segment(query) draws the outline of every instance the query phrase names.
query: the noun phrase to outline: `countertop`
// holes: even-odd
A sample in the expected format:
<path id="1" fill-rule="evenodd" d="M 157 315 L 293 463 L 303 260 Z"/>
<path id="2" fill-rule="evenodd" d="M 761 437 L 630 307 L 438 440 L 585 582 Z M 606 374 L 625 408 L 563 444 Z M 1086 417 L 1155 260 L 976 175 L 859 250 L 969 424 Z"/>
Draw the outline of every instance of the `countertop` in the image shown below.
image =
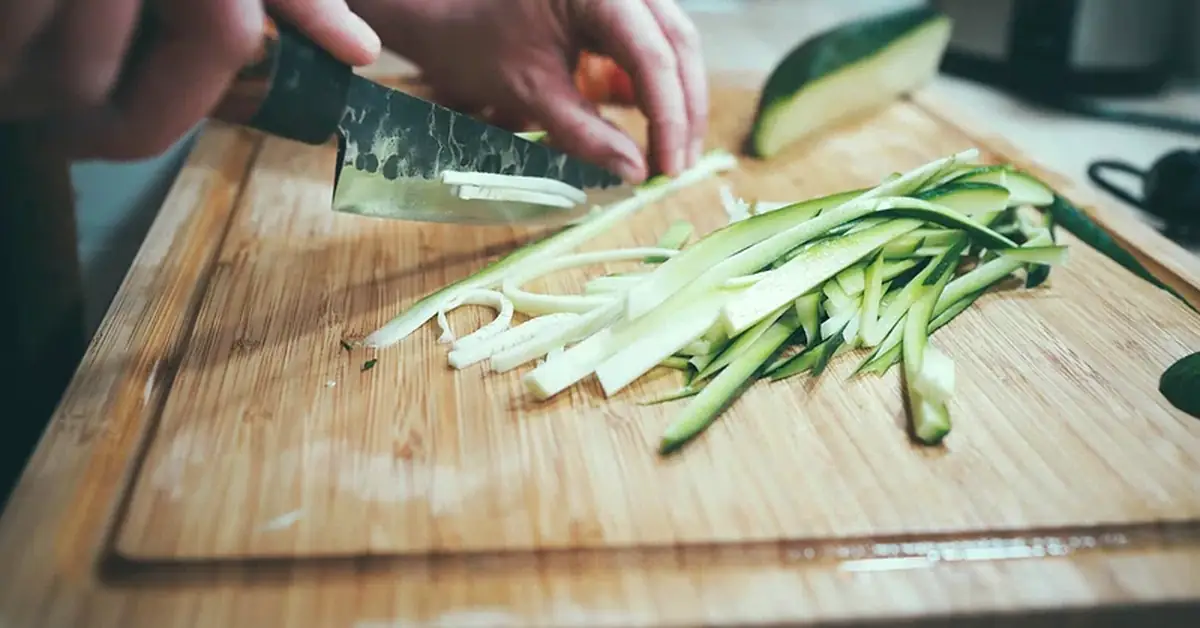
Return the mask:
<path id="1" fill-rule="evenodd" d="M 1098 121 L 1079 116 L 1037 108 L 993 87 L 941 74 L 932 87 L 990 125 L 991 130 L 1024 150 L 1047 168 L 1077 180 L 1105 198 L 1108 194 L 1088 180 L 1086 170 L 1092 160 L 1118 158 L 1145 169 L 1158 157 L 1177 148 L 1200 148 L 1200 138 L 1183 134 Z M 917 3 L 909 0 L 689 0 L 681 0 L 700 32 L 706 66 L 714 73 L 732 73 L 764 77 L 790 48 L 805 37 L 850 18 Z M 1175 115 L 1196 115 L 1200 110 L 1200 84 L 1174 86 L 1159 97 L 1125 101 L 1120 104 L 1146 111 Z M 366 75 L 389 75 L 413 73 L 413 67 L 393 56 L 387 55 L 376 64 L 361 70 Z M 1154 226 L 1158 222 L 1136 209 L 1117 201 L 1112 204 Z M 1195 253 L 1200 253 L 1200 244 L 1181 243 Z"/>

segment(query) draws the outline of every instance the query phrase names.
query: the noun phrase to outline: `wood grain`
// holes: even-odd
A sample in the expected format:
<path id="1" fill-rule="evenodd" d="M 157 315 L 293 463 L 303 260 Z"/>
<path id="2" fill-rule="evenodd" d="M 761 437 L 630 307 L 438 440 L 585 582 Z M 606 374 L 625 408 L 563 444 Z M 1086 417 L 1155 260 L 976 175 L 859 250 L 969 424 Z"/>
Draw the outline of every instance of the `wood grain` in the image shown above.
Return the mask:
<path id="1" fill-rule="evenodd" d="M 1200 321 L 1169 297 L 1080 245 L 1048 289 L 990 296 L 937 338 L 958 364 L 963 384 L 956 399 L 957 426 L 946 451 L 917 450 L 905 440 L 898 372 L 847 381 L 856 360 L 843 358 L 815 384 L 801 379 L 756 386 L 679 460 L 659 460 L 652 448 L 681 404 L 642 407 L 636 402 L 680 384 L 673 373 L 659 371 L 607 401 L 589 381 L 544 404 L 529 400 L 516 373 L 488 374 L 481 365 L 457 373 L 447 367 L 434 324 L 378 356 L 379 366 L 360 374 L 365 355 L 346 355 L 338 339 L 368 333 L 409 302 L 482 265 L 479 252 L 514 239 L 514 231 L 364 221 L 327 211 L 332 152 L 267 139 L 239 206 L 193 330 L 193 336 L 136 486 L 117 548 L 132 560 L 602 548 L 938 534 L 987 535 L 998 531 L 1192 520 L 1200 515 L 1200 423 L 1170 408 L 1155 389 L 1162 369 L 1200 344 Z M 726 180 L 742 195 L 785 201 L 856 187 L 974 144 L 917 106 L 902 104 L 770 164 L 747 163 Z M 687 217 L 707 232 L 724 220 L 713 181 L 671 198 L 614 230 L 592 248 L 651 244 L 670 221 Z M 735 150 L 746 126 L 753 93 L 730 91 L 715 95 L 716 124 L 709 144 Z M 564 274 L 548 289 L 578 292 L 583 273 Z M 451 317 L 461 329 L 482 324 L 482 307 Z"/>
<path id="2" fill-rule="evenodd" d="M 635 401 L 673 384 L 664 372 L 607 401 L 591 383 L 542 405 L 523 399 L 516 375 L 450 371 L 432 328 L 378 354 L 378 367 L 358 372 L 366 356 L 342 352 L 338 339 L 368 332 L 419 295 L 467 273 L 527 234 L 515 230 L 412 225 L 334 215 L 328 211 L 330 151 L 272 140 L 256 142 L 217 126 L 206 133 L 171 197 L 114 310 L 0 526 L 0 581 L 0 625 L 47 626 L 723 625 L 888 620 L 935 622 L 1056 612 L 1046 626 L 1077 616 L 1098 624 L 1136 616 L 1187 625 L 1199 600 L 1200 423 L 1171 409 L 1155 392 L 1158 372 L 1200 343 L 1200 324 L 1183 305 L 1070 238 L 1072 258 L 1041 290 L 992 294 L 934 337 L 959 365 L 957 424 L 945 452 L 919 451 L 903 438 L 897 375 L 846 382 L 853 359 L 842 358 L 817 382 L 760 383 L 679 459 L 663 463 L 652 452 L 671 407 L 641 408 Z M 726 179 L 739 194 L 780 201 L 860 185 L 977 142 L 919 104 L 904 101 L 873 118 L 849 125 L 768 165 L 748 160 Z M 672 219 L 689 217 L 705 232 L 723 222 L 714 181 L 665 200 L 588 248 L 650 244 Z M 711 146 L 735 147 L 747 127 L 753 98 L 740 89 L 716 88 Z M 131 490 L 109 546 L 103 535 L 127 479 Z M 544 288 L 577 288 L 581 276 L 565 273 Z M 476 310 L 451 315 L 457 328 L 484 320 Z"/>

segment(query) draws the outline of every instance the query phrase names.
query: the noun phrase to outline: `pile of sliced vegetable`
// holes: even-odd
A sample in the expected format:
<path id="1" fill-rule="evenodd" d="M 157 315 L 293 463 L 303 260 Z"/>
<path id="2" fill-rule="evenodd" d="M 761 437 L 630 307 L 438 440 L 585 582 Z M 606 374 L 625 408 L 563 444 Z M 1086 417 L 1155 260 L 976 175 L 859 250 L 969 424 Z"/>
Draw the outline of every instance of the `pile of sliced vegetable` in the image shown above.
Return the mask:
<path id="1" fill-rule="evenodd" d="M 432 318 L 439 322 L 450 365 L 459 370 L 485 361 L 497 373 L 536 363 L 522 378 L 527 390 L 541 400 L 594 376 L 607 396 L 615 395 L 657 367 L 683 370 L 685 379 L 681 390 L 647 404 L 678 400 L 684 405 L 661 439 L 660 452 L 672 452 L 699 434 L 757 380 L 777 382 L 805 373 L 818 377 L 835 357 L 857 351 L 864 354 L 855 374 L 882 374 L 898 363 L 915 440 L 930 445 L 940 443 L 951 430 L 951 404 L 955 387 L 955 363 L 929 339 L 993 286 L 1021 272 L 1028 288 L 1044 282 L 1051 266 L 1065 261 L 1066 248 L 1055 243 L 1049 217 L 1033 208 L 1050 206 L 1057 198 L 1045 184 L 1011 166 L 976 164 L 977 151 L 967 150 L 888 177 L 877 186 L 791 202 L 744 202 L 723 185 L 713 203 L 728 212 L 730 224 L 694 240 L 692 225 L 679 221 L 662 234 L 657 246 L 583 252 L 576 250 L 613 226 L 679 190 L 737 166 L 732 154 L 716 151 L 674 179 L 660 177 L 641 186 L 632 198 L 597 210 L 573 226 L 517 250 L 467 278 L 428 295 L 361 343 L 379 349 L 402 340 Z M 529 291 L 523 286 L 550 273 L 620 261 L 637 262 L 638 271 L 595 275 L 578 294 L 548 294 Z M 489 306 L 498 312 L 493 321 L 459 338 L 449 326 L 445 313 L 468 303 Z"/>

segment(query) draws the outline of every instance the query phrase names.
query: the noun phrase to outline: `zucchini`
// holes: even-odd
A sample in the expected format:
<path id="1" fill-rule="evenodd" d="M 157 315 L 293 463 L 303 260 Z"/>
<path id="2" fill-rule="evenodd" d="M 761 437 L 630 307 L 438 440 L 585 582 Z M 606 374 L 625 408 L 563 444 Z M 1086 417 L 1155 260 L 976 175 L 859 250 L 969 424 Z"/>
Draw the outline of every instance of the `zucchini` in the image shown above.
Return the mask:
<path id="1" fill-rule="evenodd" d="M 782 306 L 775 314 L 764 319 L 757 325 L 739 336 L 722 351 L 717 357 L 696 374 L 691 382 L 702 382 L 710 377 L 731 363 L 738 355 L 747 350 L 777 321 L 786 314 L 787 308 Z M 799 327 L 798 320 L 787 323 L 790 327 L 795 328 Z"/>
<path id="2" fill-rule="evenodd" d="M 1193 353 L 1178 360 L 1168 367 L 1160 377 L 1158 390 L 1174 407 L 1194 417 L 1200 417 L 1200 353 Z"/>
<path id="3" fill-rule="evenodd" d="M 1056 194 L 1048 209 L 1055 225 L 1061 226 L 1085 243 L 1094 248 L 1137 276 L 1174 296 L 1195 312 L 1196 308 L 1179 293 L 1156 277 L 1127 250 L 1119 244 L 1102 228 L 1098 225 L 1085 213 L 1061 195 Z"/>
<path id="4" fill-rule="evenodd" d="M 905 316 L 901 345 L 905 398 L 911 418 L 911 431 L 918 441 L 927 445 L 940 444 L 952 429 L 948 403 L 949 396 L 944 388 L 929 383 L 952 380 L 953 365 L 948 359 L 929 359 L 938 350 L 929 343 L 929 327 L 936 304 L 947 282 L 953 273 L 953 268 L 945 267 L 943 271 L 937 274 L 935 284 L 922 284 L 916 301 Z"/>
<path id="5" fill-rule="evenodd" d="M 972 237 L 993 249 L 1005 249 L 1017 247 L 1016 243 L 965 216 L 916 199 L 899 198 L 876 209 L 875 213 L 906 217 L 878 225 L 869 229 L 833 239 L 823 240 L 777 269 L 773 274 L 750 287 L 741 299 L 727 303 L 723 308 L 722 323 L 730 333 L 740 333 L 778 307 L 815 287 L 880 246 L 921 226 L 923 220 L 965 230 Z M 827 214 L 832 217 L 842 210 L 855 207 L 853 202 Z"/>
<path id="6" fill-rule="evenodd" d="M 761 370 L 785 345 L 797 329 L 795 318 L 782 317 L 772 324 L 740 353 L 705 386 L 664 431 L 658 453 L 665 455 L 677 451 L 687 442 L 703 431 L 752 384 Z"/>
<path id="7" fill-rule="evenodd" d="M 970 149 L 885 178 L 880 185 L 797 202 L 740 220 L 688 244 L 692 227 L 675 222 L 659 240 L 659 246 L 572 254 L 572 250 L 641 205 L 628 202 L 616 205 L 513 256 L 514 261 L 439 295 L 432 307 L 453 347 L 449 361 L 457 368 L 489 359 L 493 371 L 505 371 L 545 356 L 522 380 L 535 397 L 545 399 L 594 374 L 606 396 L 613 396 L 651 370 L 662 366 L 683 372 L 683 387 L 644 404 L 691 398 L 663 435 L 659 451 L 670 453 L 701 433 L 757 379 L 780 380 L 803 372 L 819 378 L 834 358 L 864 347 L 874 349 L 855 372 L 885 373 L 893 363 L 903 363 L 903 395 L 912 414 L 912 436 L 923 443 L 939 444 L 951 428 L 949 402 L 955 387 L 954 364 L 929 341 L 933 334 L 971 306 L 989 287 L 1024 268 L 1027 286 L 1041 282 L 1047 269 L 1066 260 L 1067 250 L 1053 239 L 1054 212 L 1040 214 L 1025 205 L 1012 205 L 1012 197 L 1033 198 L 1011 169 L 983 169 L 971 163 L 978 154 Z M 520 290 L 521 283 L 558 269 L 619 260 L 663 263 L 650 270 L 602 276 L 589 281 L 583 294 L 541 295 Z M 498 310 L 496 319 L 457 341 L 445 320 L 445 311 L 466 303 L 484 303 Z M 646 203 L 706 174 L 692 171 L 679 179 L 655 178 L 636 191 L 634 199 Z M 508 329 L 513 311 L 542 315 Z"/>
<path id="8" fill-rule="evenodd" d="M 658 364 L 665 368 L 676 370 L 686 371 L 690 368 L 690 364 L 688 360 L 682 357 L 674 356 L 670 356 Z"/>
<path id="9" fill-rule="evenodd" d="M 972 217 L 985 216 L 1007 207 L 1011 196 L 1010 190 L 1004 186 L 987 182 L 954 181 L 925 190 L 913 196 L 959 212 Z"/>
<path id="10" fill-rule="evenodd" d="M 865 286 L 858 330 L 858 336 L 864 340 L 875 337 L 874 328 L 877 322 L 881 301 L 885 292 L 883 275 L 884 271 L 884 259 L 882 254 L 877 254 L 865 273 Z"/>
<path id="11" fill-rule="evenodd" d="M 1009 198 L 1007 202 L 1009 206 L 1031 205 L 1037 207 L 1046 207 L 1054 201 L 1054 193 L 1050 188 L 1035 177 L 1007 165 L 992 165 L 966 169 L 956 174 L 949 180 L 949 184 L 984 183 L 1005 187 L 1009 192 Z"/>
<path id="12" fill-rule="evenodd" d="M 694 228 L 690 221 L 675 221 L 660 238 L 657 244 L 657 248 L 679 250 L 683 249 L 693 232 Z M 646 258 L 644 262 L 648 264 L 657 264 L 665 262 L 669 257 L 659 255 L 655 255 Z"/>
<path id="13" fill-rule="evenodd" d="M 806 372 L 811 372 L 813 377 L 819 376 L 834 356 L 845 344 L 844 334 L 846 326 L 845 325 L 819 343 L 808 348 L 804 351 L 786 360 L 780 360 L 768 367 L 765 372 L 773 381 L 777 381 Z"/>
<path id="14" fill-rule="evenodd" d="M 371 348 L 384 348 L 404 339 L 433 317 L 449 301 L 466 291 L 495 287 L 511 274 L 537 266 L 546 261 L 569 252 L 607 231 L 616 224 L 675 191 L 689 186 L 735 166 L 736 160 L 733 155 L 723 151 L 714 151 L 707 154 L 693 167 L 673 179 L 656 178 L 639 185 L 636 194 L 545 238 L 526 245 L 488 265 L 476 273 L 424 297 L 363 340 L 362 344 Z"/>
<path id="15" fill-rule="evenodd" d="M 753 156 L 767 158 L 826 127 L 880 109 L 901 96 L 923 85 L 935 76 L 950 37 L 951 21 L 936 10 L 923 6 L 850 22 L 821 33 L 793 48 L 773 69 L 762 90 L 747 146 Z"/>
<path id="16" fill-rule="evenodd" d="M 972 305 L 973 303 L 987 291 L 983 290 L 971 294 L 957 301 L 942 309 L 943 302 L 941 298 L 935 309 L 936 314 L 929 325 L 927 334 L 931 336 Z M 873 354 L 871 358 L 864 360 L 856 370 L 854 375 L 872 373 L 881 375 L 901 359 L 901 344 L 897 343 L 879 355 Z"/>
<path id="17" fill-rule="evenodd" d="M 738 299 L 725 303 L 721 315 L 721 322 L 730 334 L 741 333 L 779 307 L 796 299 L 826 281 L 845 268 L 896 237 L 920 227 L 922 222 L 910 219 L 896 219 L 870 229 L 820 243 L 778 269 L 775 274 L 753 285 Z"/>
<path id="18" fill-rule="evenodd" d="M 820 309 L 820 294 L 814 292 L 803 296 L 797 299 L 794 304 L 795 310 L 803 335 L 805 343 L 811 345 L 819 341 Z"/>

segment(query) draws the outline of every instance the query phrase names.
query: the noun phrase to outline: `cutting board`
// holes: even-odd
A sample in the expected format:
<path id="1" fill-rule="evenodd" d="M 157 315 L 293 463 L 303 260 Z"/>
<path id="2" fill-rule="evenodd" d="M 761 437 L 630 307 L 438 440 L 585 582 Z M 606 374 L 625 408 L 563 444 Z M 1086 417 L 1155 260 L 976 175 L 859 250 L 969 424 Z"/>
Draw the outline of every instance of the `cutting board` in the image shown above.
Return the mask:
<path id="1" fill-rule="evenodd" d="M 1200 316 L 1065 233 L 1072 256 L 1042 288 L 988 294 L 933 338 L 959 369 L 954 429 L 943 448 L 914 447 L 907 438 L 897 368 L 880 377 L 848 378 L 859 356 L 841 356 L 817 381 L 804 377 L 755 385 L 682 455 L 660 459 L 654 446 L 682 403 L 644 406 L 638 402 L 679 385 L 678 373 L 658 369 L 610 399 L 590 380 L 542 403 L 527 396 L 516 373 L 489 373 L 483 365 L 453 371 L 432 322 L 398 345 L 375 352 L 344 350 L 340 340 L 369 333 L 414 301 L 537 235 L 536 230 L 411 224 L 330 213 L 333 148 L 303 146 L 214 125 L 204 134 L 189 169 L 234 163 L 215 202 L 203 197 L 214 190 L 177 187 L 156 230 L 183 229 L 172 202 L 212 212 L 213 256 L 189 253 L 187 272 L 140 287 L 167 295 L 120 338 L 138 352 L 145 389 L 141 400 L 100 406 L 121 409 L 129 466 L 106 474 L 122 480 L 105 550 L 122 577 L 154 587 L 201 572 L 174 595 L 155 589 L 159 606 L 127 610 L 125 625 L 163 625 L 169 614 L 208 603 L 233 618 L 236 608 L 290 609 L 296 626 L 316 619 L 301 609 L 307 596 L 331 598 L 320 626 L 372 616 L 404 622 L 496 619 L 514 625 L 670 624 L 892 618 L 1030 610 L 1048 606 L 1196 600 L 1199 596 L 1200 422 L 1172 408 L 1156 390 L 1163 369 L 1200 346 Z M 834 130 L 767 163 L 743 157 L 737 170 L 669 196 L 585 248 L 650 246 L 673 220 L 688 219 L 703 233 L 725 224 L 718 186 L 748 198 L 783 202 L 874 184 L 884 176 L 972 146 L 988 161 L 1016 161 L 1082 203 L 1085 193 L 964 120 L 928 91 Z M 1179 248 L 1110 208 L 1092 208 L 1149 266 L 1198 303 L 1193 263 Z M 754 89 L 719 81 L 714 88 L 708 148 L 738 150 L 757 99 Z M 534 289 L 576 292 L 598 268 L 553 275 Z M 489 320 L 487 309 L 467 307 L 448 316 L 457 331 Z M 141 257 L 125 289 L 127 299 L 147 265 L 181 254 L 158 250 Z M 87 382 L 81 382 L 61 413 L 82 412 Z M 642 138 L 640 117 L 616 110 L 611 114 Z M 135 606 L 136 588 L 96 595 Z"/>

